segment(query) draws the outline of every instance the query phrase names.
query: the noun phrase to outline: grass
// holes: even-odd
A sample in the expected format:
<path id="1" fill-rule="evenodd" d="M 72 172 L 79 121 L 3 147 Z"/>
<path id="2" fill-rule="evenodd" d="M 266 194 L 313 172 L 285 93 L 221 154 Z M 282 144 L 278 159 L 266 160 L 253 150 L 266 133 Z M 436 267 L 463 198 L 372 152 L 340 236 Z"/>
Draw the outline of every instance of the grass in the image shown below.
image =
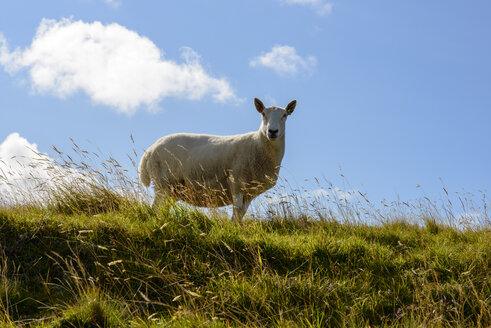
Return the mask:
<path id="1" fill-rule="evenodd" d="M 169 203 L 153 210 L 138 186 L 124 176 L 118 163 L 110 159 L 101 170 L 67 161 L 57 168 L 76 173 L 77 177 L 57 182 L 57 188 L 43 194 L 50 197 L 23 203 L 0 202 L 0 322 L 2 327 L 366 327 L 489 327 L 491 323 L 491 285 L 490 281 L 491 235 L 488 222 L 472 228 L 437 220 L 452 213 L 446 209 L 443 216 L 427 203 L 406 206 L 412 211 L 393 211 L 398 205 L 391 204 L 388 214 L 340 198 L 324 211 L 317 204 L 306 210 L 300 196 L 291 197 L 259 215 L 261 219 L 248 218 L 240 225 L 219 214 L 205 213 L 178 203 Z M 383 218 L 375 223 L 361 220 L 362 215 Z"/>
<path id="2" fill-rule="evenodd" d="M 489 230 L 461 231 L 433 223 L 423 226 L 397 222 L 377 226 L 343 224 L 302 218 L 277 218 L 266 221 L 246 220 L 241 226 L 223 218 L 210 217 L 176 203 L 154 211 L 142 203 L 101 214 L 68 214 L 57 209 L 12 208 L 0 210 L 0 241 L 3 254 L 0 267 L 1 319 L 4 325 L 27 325 L 45 327 L 152 327 L 160 324 L 177 327 L 214 326 L 218 327 L 239 326 L 272 327 L 376 326 L 487 327 L 491 321 L 489 272 L 491 235 Z"/>

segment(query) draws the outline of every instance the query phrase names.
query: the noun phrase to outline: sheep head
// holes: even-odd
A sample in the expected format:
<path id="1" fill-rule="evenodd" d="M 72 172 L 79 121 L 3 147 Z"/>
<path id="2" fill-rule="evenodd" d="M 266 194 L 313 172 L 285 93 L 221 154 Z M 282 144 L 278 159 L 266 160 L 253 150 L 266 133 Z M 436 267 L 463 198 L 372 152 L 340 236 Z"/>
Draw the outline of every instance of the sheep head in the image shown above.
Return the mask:
<path id="1" fill-rule="evenodd" d="M 262 121 L 260 129 L 260 132 L 265 136 L 271 141 L 284 137 L 285 133 L 285 125 L 287 116 L 292 114 L 296 106 L 296 100 L 291 101 L 285 108 L 275 106 L 269 107 L 265 107 L 261 100 L 255 97 L 254 102 L 256 109 L 262 116 Z"/>

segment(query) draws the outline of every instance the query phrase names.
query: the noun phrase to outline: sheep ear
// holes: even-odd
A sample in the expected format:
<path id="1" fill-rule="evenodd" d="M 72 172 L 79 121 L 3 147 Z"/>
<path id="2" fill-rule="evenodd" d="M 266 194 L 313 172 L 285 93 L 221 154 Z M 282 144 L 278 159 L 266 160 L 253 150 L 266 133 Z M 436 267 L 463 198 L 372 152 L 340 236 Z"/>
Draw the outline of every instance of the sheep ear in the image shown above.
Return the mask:
<path id="1" fill-rule="evenodd" d="M 259 113 L 263 113 L 262 112 L 264 109 L 264 105 L 260 99 L 256 98 L 254 98 L 254 103 L 256 108 Z"/>
<path id="2" fill-rule="evenodd" d="M 285 109 L 288 115 L 292 114 L 296 106 L 296 100 L 292 100 L 286 107 Z"/>

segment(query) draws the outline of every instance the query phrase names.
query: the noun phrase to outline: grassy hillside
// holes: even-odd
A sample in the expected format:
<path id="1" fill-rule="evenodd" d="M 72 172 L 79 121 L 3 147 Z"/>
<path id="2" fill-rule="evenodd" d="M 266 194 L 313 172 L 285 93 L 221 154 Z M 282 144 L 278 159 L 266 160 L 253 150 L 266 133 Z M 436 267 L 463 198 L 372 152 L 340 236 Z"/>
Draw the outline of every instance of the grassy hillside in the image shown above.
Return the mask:
<path id="1" fill-rule="evenodd" d="M 382 204 L 383 211 L 371 204 L 361 192 L 359 201 L 334 189 L 320 192 L 317 199 L 306 199 L 303 192 L 284 197 L 283 193 L 262 198 L 277 204 L 238 225 L 217 213 L 205 214 L 174 202 L 153 211 L 147 204 L 148 196 L 113 157 L 98 163 L 101 156 L 82 150 L 74 143 L 75 154 L 68 156 L 53 148 L 61 157 L 55 162 L 45 159 L 12 167 L 12 172 L 0 173 L 0 327 L 7 327 L 237 327 L 491 327 L 491 285 L 490 281 L 491 235 L 487 210 L 489 201 L 484 195 L 481 209 L 468 204 L 465 194 L 459 198 L 459 210 L 455 211 L 449 199 L 441 207 L 429 200 L 413 204 L 404 203 Z M 473 215 L 481 219 L 480 224 L 471 226 L 462 223 Z M 129 158 L 136 168 L 138 155 Z"/>
<path id="2" fill-rule="evenodd" d="M 224 218 L 210 217 L 178 204 L 172 204 L 154 211 L 144 203 L 132 202 L 108 194 L 89 199 L 68 198 L 49 207 L 5 207 L 0 210 L 0 319 L 2 326 L 65 327 L 195 327 L 199 326 L 296 327 L 380 326 L 403 327 L 488 327 L 491 323 L 491 285 L 490 281 L 491 237 L 489 229 L 484 228 L 474 231 L 456 230 L 427 220 L 425 225 L 412 225 L 398 220 L 381 225 L 341 224 L 333 220 L 314 220 L 307 217 L 276 217 L 267 221 L 247 220 L 240 226 Z"/>

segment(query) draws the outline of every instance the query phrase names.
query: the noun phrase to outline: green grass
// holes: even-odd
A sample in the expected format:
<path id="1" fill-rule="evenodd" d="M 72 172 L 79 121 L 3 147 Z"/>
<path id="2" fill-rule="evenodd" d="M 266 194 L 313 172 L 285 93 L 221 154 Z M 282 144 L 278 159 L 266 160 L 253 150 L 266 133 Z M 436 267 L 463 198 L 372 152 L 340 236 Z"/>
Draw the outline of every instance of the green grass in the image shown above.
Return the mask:
<path id="1" fill-rule="evenodd" d="M 209 327 L 245 326 L 250 327 L 363 327 L 488 327 L 491 322 L 491 287 L 490 278 L 491 235 L 489 229 L 460 230 L 428 221 L 425 226 L 398 221 L 381 225 L 343 224 L 300 217 L 278 217 L 267 221 L 246 220 L 241 226 L 225 218 L 211 217 L 178 204 L 163 207 L 155 211 L 144 203 L 113 197 L 118 205 L 101 210 L 90 201 L 92 211 L 78 203 L 69 210 L 61 204 L 49 207 L 8 207 L 0 210 L 0 319 L 3 326 L 64 327 Z"/>

